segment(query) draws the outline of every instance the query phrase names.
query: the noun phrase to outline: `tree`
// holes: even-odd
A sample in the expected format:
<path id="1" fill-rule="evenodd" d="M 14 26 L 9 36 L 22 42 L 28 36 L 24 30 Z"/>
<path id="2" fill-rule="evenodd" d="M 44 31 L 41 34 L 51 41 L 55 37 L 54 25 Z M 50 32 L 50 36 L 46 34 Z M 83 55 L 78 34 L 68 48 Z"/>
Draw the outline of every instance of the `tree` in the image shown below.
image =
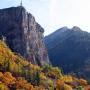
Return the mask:
<path id="1" fill-rule="evenodd" d="M 35 80 L 35 83 L 38 87 L 40 83 L 40 74 L 37 70 L 34 80 Z"/>
<path id="2" fill-rule="evenodd" d="M 83 90 L 85 89 L 81 86 L 79 86 L 78 85 L 77 90 Z"/>

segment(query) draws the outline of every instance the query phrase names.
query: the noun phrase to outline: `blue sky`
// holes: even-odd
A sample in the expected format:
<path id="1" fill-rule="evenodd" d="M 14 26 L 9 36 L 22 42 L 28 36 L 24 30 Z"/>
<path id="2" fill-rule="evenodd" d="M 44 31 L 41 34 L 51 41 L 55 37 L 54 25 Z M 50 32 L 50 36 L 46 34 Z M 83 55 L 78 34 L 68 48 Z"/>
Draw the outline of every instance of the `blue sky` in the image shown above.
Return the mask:
<path id="1" fill-rule="evenodd" d="M 23 6 L 25 6 L 25 8 L 26 8 L 28 12 L 32 13 L 35 17 L 37 22 L 45 29 L 45 33 L 43 34 L 47 35 L 55 31 L 55 30 L 64 26 L 69 26 L 67 27 L 72 28 L 74 26 L 78 26 L 85 31 L 86 31 L 90 32 L 90 0 L 23 0 Z M 20 5 L 20 1 L 22 0 L 1 0 L 0 3 L 0 8 L 8 8 L 6 7 L 16 6 Z"/>

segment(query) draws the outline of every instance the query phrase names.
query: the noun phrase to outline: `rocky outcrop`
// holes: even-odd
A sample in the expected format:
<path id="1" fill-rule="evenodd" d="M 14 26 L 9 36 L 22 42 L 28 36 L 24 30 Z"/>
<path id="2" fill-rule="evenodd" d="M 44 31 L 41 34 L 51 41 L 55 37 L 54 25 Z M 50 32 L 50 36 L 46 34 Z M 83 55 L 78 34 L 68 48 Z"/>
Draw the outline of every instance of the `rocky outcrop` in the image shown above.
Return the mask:
<path id="1" fill-rule="evenodd" d="M 43 41 L 43 35 L 44 29 L 36 22 L 34 17 L 29 13 L 26 11 L 24 7 L 20 6 L 18 7 L 13 7 L 5 9 L 1 9 L 0 12 L 0 35 L 1 39 L 3 37 L 5 40 L 7 44 L 12 50 L 12 51 L 16 52 L 20 54 L 24 57 L 26 58 L 35 64 L 43 65 L 45 63 L 49 63 L 48 55 L 45 47 Z"/>

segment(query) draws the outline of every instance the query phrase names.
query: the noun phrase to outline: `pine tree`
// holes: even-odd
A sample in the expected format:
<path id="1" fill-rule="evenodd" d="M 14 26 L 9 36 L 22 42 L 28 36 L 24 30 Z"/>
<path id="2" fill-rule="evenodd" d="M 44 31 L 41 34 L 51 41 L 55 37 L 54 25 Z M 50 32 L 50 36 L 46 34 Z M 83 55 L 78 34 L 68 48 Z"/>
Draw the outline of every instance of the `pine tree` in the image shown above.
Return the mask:
<path id="1" fill-rule="evenodd" d="M 35 83 L 35 85 L 39 86 L 40 82 L 40 73 L 37 71 L 34 79 Z"/>

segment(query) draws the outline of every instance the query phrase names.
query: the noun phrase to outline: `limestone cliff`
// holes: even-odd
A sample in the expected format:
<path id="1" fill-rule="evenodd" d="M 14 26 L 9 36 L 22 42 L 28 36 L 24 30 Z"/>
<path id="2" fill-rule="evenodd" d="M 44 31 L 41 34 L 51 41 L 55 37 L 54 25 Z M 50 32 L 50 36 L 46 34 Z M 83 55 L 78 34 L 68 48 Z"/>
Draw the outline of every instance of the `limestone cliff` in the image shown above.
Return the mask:
<path id="1" fill-rule="evenodd" d="M 45 63 L 49 63 L 48 55 L 45 47 L 43 41 L 43 35 L 44 29 L 36 22 L 34 17 L 29 13 L 26 11 L 24 7 L 20 6 L 18 7 L 14 7 L 3 9 L 0 10 L 0 36 L 1 38 L 4 37 L 8 46 L 12 49 L 12 51 L 16 52 L 20 54 L 24 57 L 28 59 L 29 60 L 33 60 L 30 62 L 34 62 L 32 63 L 42 65 Z"/>

